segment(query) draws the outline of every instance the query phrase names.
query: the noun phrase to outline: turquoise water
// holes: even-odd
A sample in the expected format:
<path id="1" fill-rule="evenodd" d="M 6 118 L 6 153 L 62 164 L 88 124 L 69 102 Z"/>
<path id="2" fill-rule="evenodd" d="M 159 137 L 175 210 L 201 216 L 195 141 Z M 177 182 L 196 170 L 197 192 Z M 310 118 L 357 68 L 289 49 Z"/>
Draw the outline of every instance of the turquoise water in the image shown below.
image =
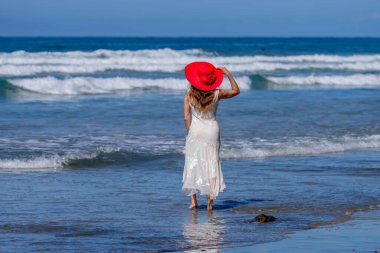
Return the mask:
<path id="1" fill-rule="evenodd" d="M 11 252 L 45 250 L 55 252 L 75 250 L 102 252 L 107 251 L 174 251 L 241 246 L 278 240 L 294 231 L 349 219 L 353 212 L 378 208 L 380 204 L 378 182 L 380 174 L 380 39 L 288 39 L 264 38 L 208 39 L 204 38 L 188 39 L 151 38 L 139 39 L 107 38 L 0 38 L 0 199 L 0 251 Z M 201 206 L 197 212 L 187 211 L 188 199 L 181 192 L 184 141 L 186 132 L 183 125 L 182 98 L 187 86 L 182 70 L 185 64 L 194 60 L 207 60 L 231 69 L 242 89 L 241 95 L 233 99 L 222 101 L 217 115 L 221 131 L 221 158 L 227 189 L 217 199 L 212 214 L 206 211 L 204 198 L 200 198 Z M 277 216 L 278 221 L 271 224 L 253 224 L 248 221 L 261 212 Z"/>

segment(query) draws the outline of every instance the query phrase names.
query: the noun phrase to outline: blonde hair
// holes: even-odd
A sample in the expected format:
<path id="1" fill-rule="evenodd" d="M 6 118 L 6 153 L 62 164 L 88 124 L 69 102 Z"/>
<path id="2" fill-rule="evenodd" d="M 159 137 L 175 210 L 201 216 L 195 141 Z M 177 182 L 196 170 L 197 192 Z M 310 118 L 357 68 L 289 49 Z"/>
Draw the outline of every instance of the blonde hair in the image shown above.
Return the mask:
<path id="1" fill-rule="evenodd" d="M 214 91 L 203 91 L 195 88 L 191 86 L 188 93 L 190 100 L 191 105 L 195 107 L 197 109 L 203 112 L 205 112 L 209 111 L 213 103 L 214 97 L 215 96 Z"/>

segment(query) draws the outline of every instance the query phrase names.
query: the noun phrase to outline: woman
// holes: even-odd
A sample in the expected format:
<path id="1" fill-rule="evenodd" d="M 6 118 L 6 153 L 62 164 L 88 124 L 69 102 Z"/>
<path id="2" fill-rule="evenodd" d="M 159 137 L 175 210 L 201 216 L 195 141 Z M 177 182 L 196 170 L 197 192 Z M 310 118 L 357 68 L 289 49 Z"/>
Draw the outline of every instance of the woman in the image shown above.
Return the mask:
<path id="1" fill-rule="evenodd" d="M 207 196 L 207 209 L 211 211 L 214 199 L 224 190 L 225 186 L 220 164 L 219 156 L 220 140 L 218 124 L 215 117 L 219 100 L 222 99 L 232 98 L 240 93 L 239 87 L 231 74 L 225 67 L 215 68 L 211 63 L 205 62 L 192 62 L 185 67 L 185 75 L 191 86 L 186 92 L 184 98 L 184 112 L 185 126 L 188 132 L 185 149 L 185 164 L 183 174 L 183 185 L 182 189 L 185 194 L 189 195 L 191 200 L 189 208 L 192 209 L 197 207 L 196 193 Z M 232 88 L 228 90 L 216 89 L 222 82 L 224 73 L 227 76 Z M 192 118 L 190 122 L 190 114 L 192 114 Z"/>

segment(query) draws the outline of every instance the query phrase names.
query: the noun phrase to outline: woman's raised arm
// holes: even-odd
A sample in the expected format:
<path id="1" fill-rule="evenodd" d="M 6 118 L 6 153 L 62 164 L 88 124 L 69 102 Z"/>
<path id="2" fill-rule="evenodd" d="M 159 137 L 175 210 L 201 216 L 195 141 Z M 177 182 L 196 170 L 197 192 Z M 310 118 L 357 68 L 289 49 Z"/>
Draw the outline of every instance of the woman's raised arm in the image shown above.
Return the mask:
<path id="1" fill-rule="evenodd" d="M 231 98 L 239 94 L 240 92 L 240 90 L 234 78 L 228 69 L 224 67 L 219 67 L 220 70 L 228 77 L 231 87 L 231 89 L 230 90 L 226 90 L 222 89 L 219 91 L 219 98 L 222 99 L 226 99 Z"/>

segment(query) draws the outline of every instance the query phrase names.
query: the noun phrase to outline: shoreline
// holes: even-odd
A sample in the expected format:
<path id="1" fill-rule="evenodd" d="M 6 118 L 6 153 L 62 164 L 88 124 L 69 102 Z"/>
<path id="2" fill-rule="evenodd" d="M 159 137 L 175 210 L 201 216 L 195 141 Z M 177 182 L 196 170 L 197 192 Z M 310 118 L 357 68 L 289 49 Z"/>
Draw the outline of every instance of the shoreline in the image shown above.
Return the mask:
<path id="1" fill-rule="evenodd" d="M 352 214 L 352 219 L 342 223 L 330 225 L 325 225 L 314 228 L 293 233 L 278 241 L 258 244 L 251 246 L 225 248 L 221 248 L 219 252 L 231 253 L 234 252 L 239 252 L 243 253 L 248 252 L 330 252 L 380 252 L 380 209 L 373 209 L 375 210 L 362 211 Z"/>

